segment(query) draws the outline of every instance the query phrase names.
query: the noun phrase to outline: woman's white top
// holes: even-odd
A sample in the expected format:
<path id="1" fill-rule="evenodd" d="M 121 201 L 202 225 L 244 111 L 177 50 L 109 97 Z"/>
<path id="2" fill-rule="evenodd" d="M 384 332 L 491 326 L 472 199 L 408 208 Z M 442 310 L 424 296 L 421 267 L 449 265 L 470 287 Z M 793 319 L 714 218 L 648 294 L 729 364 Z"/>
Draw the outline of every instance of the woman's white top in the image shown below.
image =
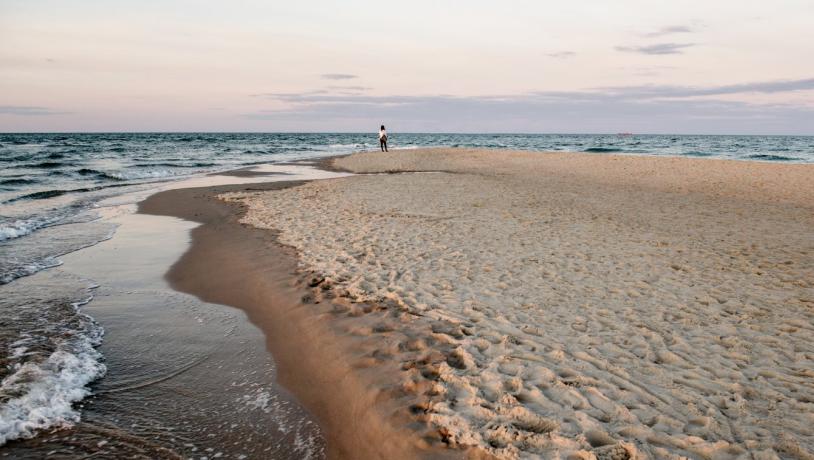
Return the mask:
<path id="1" fill-rule="evenodd" d="M 387 135 L 386 130 L 380 130 L 379 135 L 379 139 L 382 140 L 382 139 L 387 137 Z"/>

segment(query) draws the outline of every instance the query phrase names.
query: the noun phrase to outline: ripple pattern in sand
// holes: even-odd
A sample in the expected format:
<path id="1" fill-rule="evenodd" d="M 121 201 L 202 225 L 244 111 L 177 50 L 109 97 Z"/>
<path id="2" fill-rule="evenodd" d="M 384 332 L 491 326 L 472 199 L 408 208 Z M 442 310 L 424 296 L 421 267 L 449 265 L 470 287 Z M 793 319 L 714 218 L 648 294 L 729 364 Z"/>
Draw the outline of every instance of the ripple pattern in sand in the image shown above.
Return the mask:
<path id="1" fill-rule="evenodd" d="M 802 209 L 747 200 L 642 190 L 610 183 L 585 184 L 563 176 L 533 174 L 521 168 L 511 174 L 408 174 L 363 176 L 309 183 L 301 187 L 266 193 L 231 194 L 228 199 L 248 203 L 247 224 L 281 230 L 280 240 L 299 249 L 304 267 L 321 273 L 353 300 L 395 303 L 418 316 L 432 347 L 415 340 L 403 346 L 405 367 L 416 366 L 429 382 L 429 403 L 422 408 L 451 444 L 477 445 L 501 457 L 652 458 L 812 458 L 814 434 L 814 219 Z"/>

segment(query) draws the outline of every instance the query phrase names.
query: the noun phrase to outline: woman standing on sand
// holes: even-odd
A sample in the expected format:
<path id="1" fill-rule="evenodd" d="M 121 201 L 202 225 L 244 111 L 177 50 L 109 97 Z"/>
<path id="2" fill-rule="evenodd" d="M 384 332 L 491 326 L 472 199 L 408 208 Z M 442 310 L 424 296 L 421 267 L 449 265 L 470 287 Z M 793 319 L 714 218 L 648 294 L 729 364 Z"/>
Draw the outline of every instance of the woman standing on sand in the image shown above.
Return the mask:
<path id="1" fill-rule="evenodd" d="M 388 152 L 387 145 L 387 135 L 386 130 L 384 125 L 381 125 L 381 127 L 379 133 L 379 138 L 381 150 L 383 152 Z"/>

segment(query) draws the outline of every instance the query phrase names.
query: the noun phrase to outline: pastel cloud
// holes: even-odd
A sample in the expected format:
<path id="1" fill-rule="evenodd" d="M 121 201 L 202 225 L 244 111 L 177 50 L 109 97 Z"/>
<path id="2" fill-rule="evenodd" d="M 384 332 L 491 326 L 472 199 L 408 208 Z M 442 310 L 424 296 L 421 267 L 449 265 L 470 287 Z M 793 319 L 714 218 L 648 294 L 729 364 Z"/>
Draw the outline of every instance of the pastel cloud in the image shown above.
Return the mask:
<path id="1" fill-rule="evenodd" d="M 2 105 L 0 108 L 0 114 L 20 116 L 46 116 L 70 114 L 72 112 L 61 111 L 39 106 L 22 106 Z"/>
<path id="2" fill-rule="evenodd" d="M 680 132 L 735 133 L 757 130 L 779 133 L 804 132 L 806 124 L 814 122 L 814 108 L 805 106 L 757 105 L 739 101 L 703 99 L 697 97 L 750 93 L 772 93 L 814 90 L 814 78 L 789 81 L 772 81 L 705 87 L 649 86 L 608 87 L 581 91 L 543 91 L 514 95 L 457 96 L 445 95 L 414 96 L 406 95 L 379 96 L 300 93 L 279 93 L 268 96 L 275 100 L 287 104 L 287 108 L 262 110 L 242 115 L 247 119 L 281 122 L 340 124 L 344 123 L 375 124 L 382 120 L 393 120 L 404 131 L 438 131 L 475 132 L 484 130 L 518 132 L 571 132 L 568 126 L 580 126 L 583 132 L 613 132 L 618 131 L 665 132 L 663 126 L 671 126 Z"/>
<path id="3" fill-rule="evenodd" d="M 643 36 L 653 38 L 668 35 L 680 33 L 690 33 L 694 31 L 691 27 L 682 25 L 678 25 L 676 26 L 670 26 L 664 27 L 655 31 L 643 34 Z"/>
<path id="4" fill-rule="evenodd" d="M 358 75 L 339 73 L 326 73 L 328 74 L 323 74 L 322 73 L 321 78 L 329 80 L 345 80 L 358 78 Z"/>
<path id="5" fill-rule="evenodd" d="M 659 43 L 659 44 L 636 46 L 618 46 L 614 48 L 619 51 L 651 55 L 661 55 L 682 54 L 684 49 L 694 46 L 696 45 L 692 43 Z"/>

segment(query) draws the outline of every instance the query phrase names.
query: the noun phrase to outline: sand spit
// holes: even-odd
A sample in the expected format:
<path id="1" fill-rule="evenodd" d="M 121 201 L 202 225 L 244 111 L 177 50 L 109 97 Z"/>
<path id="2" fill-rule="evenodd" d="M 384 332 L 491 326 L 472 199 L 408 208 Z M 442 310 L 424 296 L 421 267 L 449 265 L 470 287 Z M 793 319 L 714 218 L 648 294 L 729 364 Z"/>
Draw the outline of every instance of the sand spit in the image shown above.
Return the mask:
<path id="1" fill-rule="evenodd" d="M 814 458 L 814 166 L 665 158 L 438 149 L 381 154 L 366 153 L 338 159 L 334 166 L 356 172 L 445 171 L 433 173 L 377 174 L 314 182 L 278 191 L 227 194 L 226 200 L 243 202 L 249 210 L 243 221 L 257 227 L 278 229 L 280 241 L 297 248 L 302 269 L 318 272 L 318 283 L 342 299 L 379 304 L 395 312 L 373 327 L 361 319 L 352 334 L 376 338 L 383 348 L 370 361 L 400 362 L 403 389 L 422 401 L 411 409 L 434 426 L 441 440 L 453 446 L 477 446 L 501 458 Z M 341 315 L 362 318 L 364 314 L 351 308 Z"/>

